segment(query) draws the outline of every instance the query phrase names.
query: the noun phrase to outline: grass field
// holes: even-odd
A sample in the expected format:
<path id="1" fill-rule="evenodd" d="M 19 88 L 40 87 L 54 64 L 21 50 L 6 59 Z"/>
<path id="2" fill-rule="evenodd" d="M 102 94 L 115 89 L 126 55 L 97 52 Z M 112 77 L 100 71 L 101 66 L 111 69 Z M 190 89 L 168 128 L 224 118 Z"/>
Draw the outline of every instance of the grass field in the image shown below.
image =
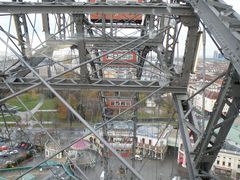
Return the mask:
<path id="1" fill-rule="evenodd" d="M 40 99 L 40 95 L 33 95 L 33 93 L 26 93 L 28 94 L 24 94 L 20 96 L 19 97 L 27 107 L 27 108 L 31 109 L 35 107 L 39 101 Z M 19 109 L 19 111 L 26 111 L 26 110 L 22 104 L 16 99 L 18 98 L 13 98 L 6 102 L 7 105 L 13 106 L 15 107 L 16 105 Z"/>
<path id="2" fill-rule="evenodd" d="M 30 110 L 36 106 L 40 100 L 41 96 L 37 94 L 32 93 L 29 93 L 19 96 L 20 100 L 21 99 L 28 109 L 30 109 Z M 46 98 L 44 101 L 44 103 L 41 107 L 40 109 L 42 110 L 49 109 L 56 109 L 57 105 L 56 100 L 55 98 L 51 99 Z M 8 105 L 16 107 L 14 106 L 17 106 L 19 109 L 19 111 L 26 111 L 26 110 L 22 104 L 16 99 L 18 98 L 15 98 L 8 101 L 7 102 Z"/>
<path id="3" fill-rule="evenodd" d="M 5 117 L 6 121 L 10 122 L 14 122 L 20 120 L 20 117 L 15 115 L 12 116 L 14 117 L 9 116 Z M 2 116 L 0 118 L 0 122 L 3 122 L 4 120 Z"/>

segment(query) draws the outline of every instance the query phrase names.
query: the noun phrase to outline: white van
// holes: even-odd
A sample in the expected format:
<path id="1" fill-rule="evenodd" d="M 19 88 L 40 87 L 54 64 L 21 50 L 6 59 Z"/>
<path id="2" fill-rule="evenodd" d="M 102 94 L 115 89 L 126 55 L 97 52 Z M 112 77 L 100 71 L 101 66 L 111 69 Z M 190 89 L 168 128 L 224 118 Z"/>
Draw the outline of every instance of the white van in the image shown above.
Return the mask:
<path id="1" fill-rule="evenodd" d="M 100 176 L 100 180 L 104 180 L 105 172 L 103 170 Z"/>
<path id="2" fill-rule="evenodd" d="M 140 160 L 140 161 L 144 159 L 139 155 L 135 155 L 135 160 Z"/>

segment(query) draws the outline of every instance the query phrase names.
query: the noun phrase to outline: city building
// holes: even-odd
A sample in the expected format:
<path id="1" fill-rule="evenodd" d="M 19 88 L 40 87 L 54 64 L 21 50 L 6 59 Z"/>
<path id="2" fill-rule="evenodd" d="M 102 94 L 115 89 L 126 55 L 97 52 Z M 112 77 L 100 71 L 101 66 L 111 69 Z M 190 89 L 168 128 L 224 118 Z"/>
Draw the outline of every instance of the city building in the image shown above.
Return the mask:
<path id="1" fill-rule="evenodd" d="M 238 151 L 233 151 L 229 150 L 221 149 L 213 165 L 212 169 L 214 173 L 218 175 L 227 178 L 231 179 L 230 178 L 235 180 L 240 179 L 240 152 Z"/>
<path id="2" fill-rule="evenodd" d="M 213 53 L 213 58 L 214 60 L 218 60 L 223 61 L 225 58 L 224 57 L 219 51 L 215 50 Z"/>
<path id="3" fill-rule="evenodd" d="M 137 129 L 136 134 L 137 142 L 136 147 L 137 145 L 136 153 L 140 158 L 144 157 L 152 159 L 164 159 L 168 148 L 168 144 L 175 146 L 176 139 L 176 135 L 173 134 L 174 137 L 172 137 L 173 127 L 168 125 L 167 129 L 164 125 L 160 126 L 140 125 Z M 111 146 L 115 149 L 124 157 L 130 157 L 132 154 L 133 132 L 133 122 L 130 120 L 126 121 L 115 121 L 108 125 L 108 141 Z M 85 138 L 88 140 L 94 142 L 96 145 L 101 147 L 102 145 L 94 135 L 91 135 Z M 100 128 L 97 132 L 102 136 L 102 131 Z"/>

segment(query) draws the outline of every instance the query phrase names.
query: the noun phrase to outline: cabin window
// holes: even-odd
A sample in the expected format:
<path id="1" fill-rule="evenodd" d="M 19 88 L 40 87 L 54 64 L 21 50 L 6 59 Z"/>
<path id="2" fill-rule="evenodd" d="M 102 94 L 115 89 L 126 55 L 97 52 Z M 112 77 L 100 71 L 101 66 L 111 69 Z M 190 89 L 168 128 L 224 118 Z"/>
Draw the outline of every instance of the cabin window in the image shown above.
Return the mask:
<path id="1" fill-rule="evenodd" d="M 149 139 L 149 145 L 153 144 L 152 143 L 151 139 L 150 141 Z"/>

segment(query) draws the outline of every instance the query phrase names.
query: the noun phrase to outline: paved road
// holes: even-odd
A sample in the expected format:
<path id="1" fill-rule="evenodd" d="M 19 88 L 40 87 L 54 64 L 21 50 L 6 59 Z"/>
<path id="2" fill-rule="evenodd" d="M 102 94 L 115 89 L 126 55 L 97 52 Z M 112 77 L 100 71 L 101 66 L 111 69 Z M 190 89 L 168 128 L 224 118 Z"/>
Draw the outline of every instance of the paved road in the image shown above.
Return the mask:
<path id="1" fill-rule="evenodd" d="M 136 168 L 143 177 L 144 179 L 149 180 L 170 180 L 175 176 L 179 176 L 183 177 L 180 179 L 188 179 L 186 175 L 187 174 L 183 175 L 183 173 L 179 172 L 179 168 L 177 165 L 176 159 L 174 153 L 173 148 L 170 148 L 169 152 L 165 160 L 151 160 L 145 159 L 142 161 L 136 161 Z M 131 174 L 129 170 L 127 170 L 127 175 L 123 177 L 120 177 L 119 172 L 120 165 L 121 166 L 125 167 L 120 163 L 118 159 L 114 157 L 110 157 L 109 162 L 109 171 L 113 171 L 112 172 L 113 177 L 112 180 L 130 180 L 131 178 Z M 91 169 L 84 170 L 89 179 L 94 180 L 99 180 L 100 178 L 101 173 L 103 170 L 103 165 L 102 165 L 100 160 L 99 159 L 98 163 L 95 168 Z M 126 160 L 130 163 L 132 162 L 128 159 Z"/>

